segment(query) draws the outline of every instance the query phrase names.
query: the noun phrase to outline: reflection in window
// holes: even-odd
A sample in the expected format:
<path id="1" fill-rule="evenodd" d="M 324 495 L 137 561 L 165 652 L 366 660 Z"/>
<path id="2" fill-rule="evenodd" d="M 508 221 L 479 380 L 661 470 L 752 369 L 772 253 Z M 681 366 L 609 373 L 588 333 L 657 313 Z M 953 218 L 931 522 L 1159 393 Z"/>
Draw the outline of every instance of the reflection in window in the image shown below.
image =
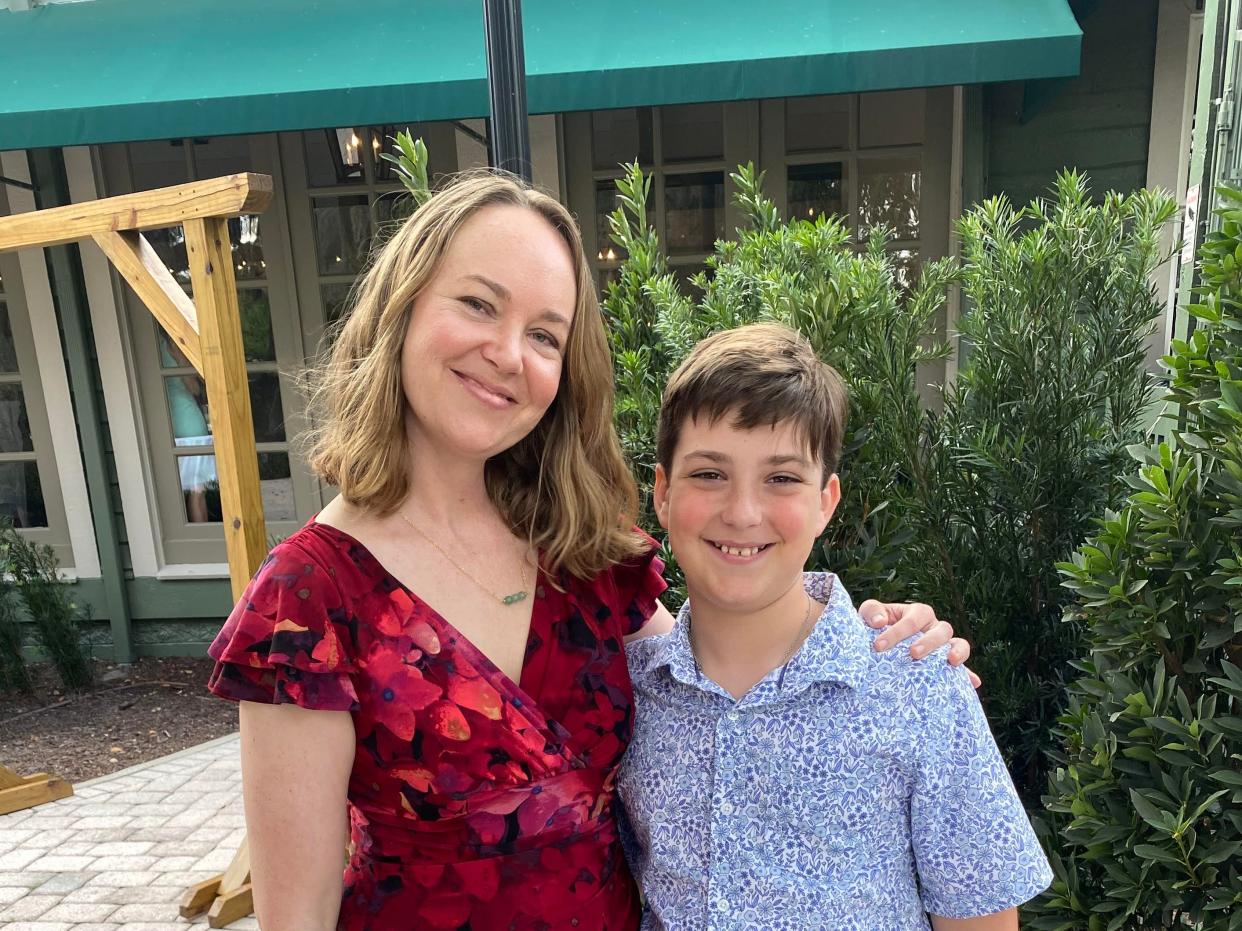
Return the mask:
<path id="1" fill-rule="evenodd" d="M 314 187 L 326 187 L 350 183 L 357 183 L 363 180 L 362 156 L 363 138 L 366 134 L 362 128 L 344 127 L 303 133 L 309 186 Z"/>
<path id="2" fill-rule="evenodd" d="M 662 161 L 666 162 L 716 160 L 724 156 L 724 134 L 723 103 L 708 103 L 665 106 L 660 108 Z"/>
<path id="3" fill-rule="evenodd" d="M 245 358 L 247 362 L 275 362 L 276 358 L 272 331 L 269 295 L 265 289 L 247 288 L 238 290 L 240 320 Z"/>
<path id="4" fill-rule="evenodd" d="M 48 522 L 37 465 L 33 460 L 0 462 L 0 516 L 9 519 L 16 528 L 46 527 Z"/>
<path id="5" fill-rule="evenodd" d="M 616 183 L 612 180 L 596 181 L 595 190 L 595 202 L 597 261 L 602 262 L 620 261 L 627 257 L 627 251 L 612 240 L 610 214 L 618 207 Z"/>
<path id="6" fill-rule="evenodd" d="M 908 158 L 859 159 L 858 223 L 860 236 L 865 236 L 872 227 L 883 224 L 894 230 L 896 240 L 913 240 L 919 238 L 919 213 L 921 182 L 920 158 Z"/>
<path id="7" fill-rule="evenodd" d="M 824 164 L 792 165 L 787 168 L 787 202 L 790 219 L 814 219 L 820 215 L 843 215 L 846 211 L 843 180 L 844 166 L 838 162 Z"/>
<path id="8" fill-rule="evenodd" d="M 235 277 L 240 280 L 259 279 L 266 277 L 266 267 L 259 227 L 261 217 L 254 215 L 244 215 L 227 220 L 228 224 L 235 269 Z"/>
<path id="9" fill-rule="evenodd" d="M 222 508 L 214 455 L 178 456 L 178 467 L 184 501 L 186 520 L 190 523 L 221 522 Z M 296 520 L 296 511 L 293 485 L 288 454 L 284 452 L 261 452 L 257 453 L 261 497 L 266 522 Z"/>
<path id="10" fill-rule="evenodd" d="M 666 243 L 670 253 L 695 253 L 711 251 L 716 240 L 724 236 L 724 173 L 718 171 L 686 174 L 671 174 L 665 176 Z"/>
<path id="11" fill-rule="evenodd" d="M 365 265 L 371 241 L 371 213 L 368 200 L 365 194 L 333 198 L 317 197 L 312 199 L 318 271 L 326 275 L 338 274 L 349 275 L 357 274 Z"/>
<path id="12" fill-rule="evenodd" d="M 23 389 L 20 382 L 0 383 L 0 453 L 32 452 L 34 447 L 27 412 Z"/>
<path id="13" fill-rule="evenodd" d="M 615 169 L 619 164 L 636 161 L 648 167 L 653 162 L 652 111 L 650 107 L 597 111 L 591 114 L 593 166 L 599 170 Z"/>
<path id="14" fill-rule="evenodd" d="M 4 301 L 0 300 L 0 374 L 14 374 L 18 373 L 17 354 L 13 342 L 8 306 Z"/>

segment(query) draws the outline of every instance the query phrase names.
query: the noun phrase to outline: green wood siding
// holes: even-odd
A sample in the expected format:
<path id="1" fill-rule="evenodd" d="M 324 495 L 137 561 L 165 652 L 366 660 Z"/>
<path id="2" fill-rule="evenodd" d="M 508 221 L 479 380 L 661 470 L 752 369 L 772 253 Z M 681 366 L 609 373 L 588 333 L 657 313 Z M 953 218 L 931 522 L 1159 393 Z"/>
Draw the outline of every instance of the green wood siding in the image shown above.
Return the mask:
<path id="1" fill-rule="evenodd" d="M 1112 189 L 1124 191 L 1142 187 L 1146 181 L 1158 0 L 1102 0 L 1098 4 L 1074 3 L 1084 33 L 1081 75 L 1074 79 L 990 85 L 984 88 L 985 192 L 987 196 L 1004 193 L 1019 205 L 1047 191 L 1057 172 L 1067 166 L 1086 172 L 1097 194 Z"/>

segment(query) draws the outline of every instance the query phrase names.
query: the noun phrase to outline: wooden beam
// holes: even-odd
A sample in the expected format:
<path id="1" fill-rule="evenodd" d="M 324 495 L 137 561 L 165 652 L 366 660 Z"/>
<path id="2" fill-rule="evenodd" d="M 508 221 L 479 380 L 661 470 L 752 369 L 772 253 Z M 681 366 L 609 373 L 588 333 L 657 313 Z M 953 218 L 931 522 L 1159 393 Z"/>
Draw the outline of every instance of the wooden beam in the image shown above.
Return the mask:
<path id="1" fill-rule="evenodd" d="M 258 475 L 257 458 L 233 264 L 226 219 L 214 218 L 187 220 L 185 230 L 194 299 L 198 314 L 202 371 L 208 398 L 233 598 L 238 599 L 267 552 L 265 526 Z"/>
<path id="2" fill-rule="evenodd" d="M 72 795 L 73 791 L 72 785 L 57 777 L 44 773 L 38 773 L 25 777 L 19 777 L 10 770 L 0 767 L 4 772 L 6 787 L 0 789 L 0 815 L 11 813 Z M 18 781 L 13 785 L 13 778 Z"/>
<path id="3" fill-rule="evenodd" d="M 196 307 L 143 235 L 135 230 L 98 232 L 92 238 L 122 275 L 192 366 L 201 374 L 202 369 Z"/>
<path id="4" fill-rule="evenodd" d="M 244 172 L 224 177 L 41 210 L 0 218 L 0 252 L 16 249 L 59 245 L 111 231 L 152 229 L 178 225 L 190 220 L 211 217 L 231 217 L 264 211 L 272 198 L 272 180 L 270 176 Z"/>

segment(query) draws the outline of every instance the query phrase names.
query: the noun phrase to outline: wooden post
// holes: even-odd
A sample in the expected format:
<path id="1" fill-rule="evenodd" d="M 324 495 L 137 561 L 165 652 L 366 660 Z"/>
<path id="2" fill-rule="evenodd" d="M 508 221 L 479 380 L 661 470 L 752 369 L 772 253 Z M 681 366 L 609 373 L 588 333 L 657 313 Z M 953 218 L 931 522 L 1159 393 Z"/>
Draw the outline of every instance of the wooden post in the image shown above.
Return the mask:
<path id="1" fill-rule="evenodd" d="M 202 369 L 207 392 L 233 596 L 237 600 L 266 554 L 265 525 L 260 492 L 257 458 L 232 255 L 226 220 L 220 217 L 186 220 L 185 230 L 194 301 L 197 312 Z"/>
<path id="2" fill-rule="evenodd" d="M 98 244 L 206 382 L 233 596 L 237 600 L 267 553 L 253 424 L 227 218 L 265 210 L 272 196 L 272 178 L 254 174 L 236 175 L 0 218 L 0 251 L 54 245 L 90 238 Z M 191 888 L 183 899 L 182 914 L 188 918 L 207 910 L 209 925 L 217 929 L 253 911 L 247 843 L 242 844 L 225 874 Z M 0 765 L 0 813 L 72 794 L 72 786 L 46 773 L 22 778 Z M 184 225 L 194 298 L 189 300 L 141 234 L 142 230 Z"/>

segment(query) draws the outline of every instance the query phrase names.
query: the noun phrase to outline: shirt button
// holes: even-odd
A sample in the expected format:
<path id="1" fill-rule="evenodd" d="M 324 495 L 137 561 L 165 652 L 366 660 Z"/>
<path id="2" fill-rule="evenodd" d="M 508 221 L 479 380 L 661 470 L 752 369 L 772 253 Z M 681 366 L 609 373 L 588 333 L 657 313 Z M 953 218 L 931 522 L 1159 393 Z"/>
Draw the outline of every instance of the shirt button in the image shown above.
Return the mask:
<path id="1" fill-rule="evenodd" d="M 727 816 L 732 814 L 734 810 L 734 806 L 730 801 L 725 801 L 720 804 L 719 809 L 721 813 Z"/>
<path id="2" fill-rule="evenodd" d="M 717 910 L 727 913 L 730 909 L 730 902 L 726 897 L 721 896 L 717 898 L 716 903 L 715 903 Z"/>
<path id="3" fill-rule="evenodd" d="M 739 713 L 735 710 L 731 710 L 726 713 L 726 719 L 731 722 L 736 722 L 739 717 Z"/>

